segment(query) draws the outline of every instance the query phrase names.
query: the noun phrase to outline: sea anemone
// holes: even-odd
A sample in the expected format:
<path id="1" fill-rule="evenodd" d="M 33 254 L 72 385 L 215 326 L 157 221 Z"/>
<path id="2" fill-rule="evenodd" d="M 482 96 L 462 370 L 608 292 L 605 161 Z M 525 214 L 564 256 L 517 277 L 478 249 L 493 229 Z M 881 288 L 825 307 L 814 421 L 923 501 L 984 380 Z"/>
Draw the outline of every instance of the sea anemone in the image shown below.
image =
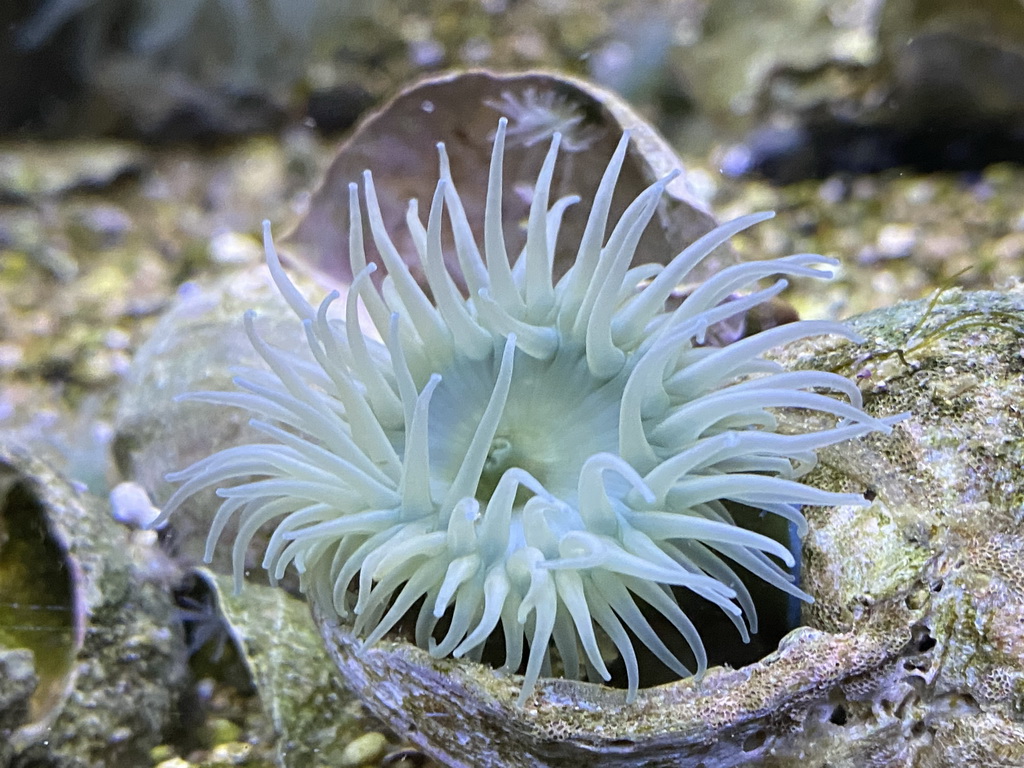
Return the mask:
<path id="1" fill-rule="evenodd" d="M 162 519 L 198 490 L 214 486 L 223 500 L 208 535 L 207 558 L 231 517 L 241 518 L 232 553 L 236 582 L 240 587 L 246 550 L 256 530 L 276 520 L 262 563 L 276 581 L 293 564 L 310 599 L 335 610 L 370 647 L 411 613 L 415 642 L 434 656 L 482 658 L 486 642 L 502 627 L 505 672 L 519 672 L 528 645 L 519 703 L 526 702 L 541 674 L 608 681 L 610 674 L 600 646 L 610 641 L 624 662 L 630 700 L 640 684 L 634 637 L 681 677 L 704 671 L 708 662 L 698 630 L 680 604 L 687 590 L 723 610 L 744 640 L 758 628 L 755 607 L 738 569 L 798 598 L 808 599 L 788 572 L 795 560 L 787 545 L 735 523 L 729 504 L 746 505 L 806 531 L 801 505 L 863 504 L 861 495 L 826 492 L 796 482 L 815 465 L 817 449 L 890 426 L 862 412 L 859 390 L 842 376 L 822 371 L 786 371 L 760 355 L 776 345 L 819 334 L 855 335 L 838 322 L 805 321 L 772 328 L 719 349 L 702 344 L 709 326 L 767 301 L 784 289 L 785 279 L 736 299 L 736 292 L 770 276 L 829 277 L 813 266 L 830 260 L 807 254 L 728 266 L 670 307 L 670 295 L 691 269 L 726 239 L 771 215 L 747 215 L 712 230 L 665 264 L 632 264 L 638 241 L 671 177 L 659 180 L 635 198 L 606 237 L 612 195 L 629 141 L 623 136 L 600 182 L 573 266 L 553 284 L 552 264 L 561 216 L 574 197 L 548 202 L 560 136 L 555 134 L 535 186 L 523 251 L 510 261 L 502 228 L 502 166 L 507 120 L 501 119 L 494 139 L 480 249 L 451 178 L 444 145 L 439 143 L 440 175 L 424 226 L 413 200 L 406 219 L 433 299 L 416 283 L 385 229 L 371 174 L 364 173 L 364 197 L 372 236 L 388 273 L 379 290 L 370 280 L 357 184 L 349 185 L 351 284 L 342 320 L 329 317 L 337 292 L 313 308 L 286 277 L 265 223 L 266 257 L 274 282 L 302 324 L 309 356 L 271 347 L 256 333 L 253 313 L 245 315 L 247 336 L 270 370 L 250 370 L 234 379 L 239 391 L 193 393 L 189 399 L 249 410 L 266 442 L 226 448 L 168 477 L 181 484 L 165 507 Z M 777 431 L 777 409 L 808 409 L 829 416 L 819 430 L 792 434 Z M 695 669 L 686 667 L 648 621 L 653 614 L 661 614 L 691 649 Z M 442 258 L 442 218 L 446 208 L 462 275 L 456 282 Z M 359 326 L 360 301 L 374 330 Z"/>
<path id="2" fill-rule="evenodd" d="M 529 86 L 520 95 L 507 91 L 502 92 L 501 98 L 483 102 L 488 106 L 506 115 L 510 122 L 506 130 L 506 136 L 511 146 L 531 147 L 544 141 L 550 141 L 555 133 L 561 133 L 560 149 L 569 152 L 579 152 L 589 149 L 601 133 L 595 126 L 586 124 L 586 114 L 581 105 L 573 103 L 569 96 L 553 90 L 540 90 Z"/>

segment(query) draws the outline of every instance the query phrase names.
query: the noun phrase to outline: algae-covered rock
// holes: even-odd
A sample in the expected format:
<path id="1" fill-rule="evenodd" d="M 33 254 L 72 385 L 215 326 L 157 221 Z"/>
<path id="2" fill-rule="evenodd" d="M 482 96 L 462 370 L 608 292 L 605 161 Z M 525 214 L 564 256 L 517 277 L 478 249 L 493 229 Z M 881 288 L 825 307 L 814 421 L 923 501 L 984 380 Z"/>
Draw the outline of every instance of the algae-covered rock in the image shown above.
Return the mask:
<path id="1" fill-rule="evenodd" d="M 277 747 L 275 753 L 276 764 L 282 768 L 313 768 L 317 766 L 342 764 L 353 740 L 375 733 L 363 734 L 366 724 L 360 702 L 344 688 L 324 649 L 305 603 L 280 589 L 258 584 L 247 584 L 242 594 L 234 594 L 231 578 L 200 569 L 194 572 L 216 599 L 210 616 L 223 622 L 222 629 L 233 641 L 271 726 Z"/>
<path id="2" fill-rule="evenodd" d="M 276 292 L 264 267 L 257 270 L 241 271 L 207 289 L 184 292 L 154 330 L 152 338 L 138 351 L 118 401 L 113 452 L 120 474 L 143 486 L 157 506 L 165 504 L 176 486 L 164 480 L 167 473 L 181 469 L 227 445 L 254 441 L 258 435 L 247 426 L 250 416 L 246 411 L 177 399 L 189 393 L 232 389 L 231 379 L 241 367 L 258 365 L 260 360 L 246 336 L 241 319 L 246 310 L 256 310 L 259 333 L 273 343 L 291 349 L 301 344 L 301 330 L 283 319 L 290 317 L 288 307 Z M 162 536 L 164 547 L 187 565 L 201 562 L 212 517 L 219 504 L 213 492 L 206 492 L 186 501 Z M 212 565 L 217 571 L 231 572 L 230 547 L 219 547 Z M 249 563 L 263 581 L 265 577 L 254 554 Z M 224 540 L 231 538 L 238 525 L 232 522 L 225 531 Z"/>
<path id="3" fill-rule="evenodd" d="M 1024 517 L 1024 427 L 1020 410 L 1024 397 L 1024 291 L 1009 293 L 946 293 L 933 306 L 919 301 L 857 317 L 850 323 L 868 340 L 860 346 L 830 336 L 790 346 L 776 354 L 787 366 L 838 370 L 863 382 L 867 410 L 876 416 L 909 415 L 892 432 L 827 450 L 809 482 L 827 489 L 864 492 L 871 506 L 809 509 L 802 570 L 803 586 L 816 600 L 805 609 L 804 624 L 784 638 L 776 652 L 741 669 L 713 668 L 704 676 L 641 691 L 635 703 L 626 704 L 624 691 L 564 680 L 544 680 L 523 709 L 514 706 L 522 678 L 503 676 L 484 665 L 434 658 L 408 643 L 390 638 L 366 650 L 328 610 L 313 609 L 334 660 L 371 710 L 443 763 L 455 766 L 666 766 L 716 768 L 743 766 L 829 768 L 1024 764 L 1024 602 L 1022 524 Z M 805 416 L 784 414 L 793 430 Z"/>
<path id="4" fill-rule="evenodd" d="M 9 765 L 14 755 L 14 748 L 11 742 L 12 731 L 27 720 L 33 694 L 38 686 L 39 679 L 34 666 L 34 654 L 29 650 L 22 648 L 14 650 L 0 650 L 0 767 Z"/>
<path id="5" fill-rule="evenodd" d="M 0 678 L 0 765 L 6 757 L 19 766 L 44 765 L 53 768 L 95 768 L 147 764 L 149 750 L 159 742 L 184 681 L 184 643 L 177 628 L 170 593 L 151 570 L 145 552 L 96 499 L 79 493 L 48 465 L 20 449 L 0 444 Z"/>

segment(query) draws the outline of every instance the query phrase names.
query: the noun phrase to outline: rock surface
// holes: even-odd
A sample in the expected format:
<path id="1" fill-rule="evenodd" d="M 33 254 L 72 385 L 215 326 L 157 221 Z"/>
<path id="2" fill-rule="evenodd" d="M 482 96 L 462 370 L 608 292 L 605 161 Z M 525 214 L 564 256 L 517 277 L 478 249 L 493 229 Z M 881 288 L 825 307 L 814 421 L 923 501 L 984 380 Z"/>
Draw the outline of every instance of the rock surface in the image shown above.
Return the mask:
<path id="1" fill-rule="evenodd" d="M 776 652 L 742 669 L 713 668 L 704 676 L 642 691 L 634 704 L 626 705 L 624 691 L 568 681 L 546 680 L 522 710 L 515 707 L 519 678 L 500 676 L 486 666 L 431 657 L 406 642 L 386 641 L 358 654 L 359 643 L 326 612 L 313 610 L 336 663 L 370 709 L 441 762 L 455 766 L 676 766 L 785 768 L 798 762 L 808 768 L 902 768 L 966 764 L 1010 766 L 1024 763 L 1024 590 L 1020 582 L 1024 556 L 1020 533 L 1024 514 L 1024 433 L 1019 405 L 1024 399 L 1024 290 L 1005 294 L 948 292 L 934 304 L 914 302 L 860 316 L 850 323 L 868 339 L 861 347 L 829 337 L 782 349 L 777 357 L 791 367 L 811 367 L 855 374 L 864 382 L 867 410 L 877 416 L 910 413 L 891 433 L 827 450 L 809 482 L 829 489 L 867 493 L 871 506 L 808 510 L 810 530 L 804 544 L 803 585 L 815 598 L 800 627 L 784 638 Z"/>
<path id="2" fill-rule="evenodd" d="M 146 764 L 150 748 L 159 743 L 184 682 L 184 645 L 173 615 L 173 604 L 166 583 L 148 569 L 148 555 L 133 559 L 146 545 L 129 540 L 127 531 L 116 524 L 94 499 L 78 493 L 46 464 L 7 444 L 0 451 L 0 593 L 4 598 L 3 609 L 36 607 L 56 616 L 51 627 L 43 619 L 5 615 L 0 631 L 0 647 L 29 648 L 37 681 L 26 708 L 23 697 L 9 695 L 13 680 L 5 681 L 0 724 L 4 745 L 15 765 L 45 765 L 54 768 L 100 768 L 104 766 Z M 20 681 L 30 680 L 32 669 L 24 670 L 25 656 L 12 656 L 8 650 L 3 656 L 7 672 L 13 661 L 21 661 Z M 41 605 L 36 589 L 46 589 L 47 601 Z"/>

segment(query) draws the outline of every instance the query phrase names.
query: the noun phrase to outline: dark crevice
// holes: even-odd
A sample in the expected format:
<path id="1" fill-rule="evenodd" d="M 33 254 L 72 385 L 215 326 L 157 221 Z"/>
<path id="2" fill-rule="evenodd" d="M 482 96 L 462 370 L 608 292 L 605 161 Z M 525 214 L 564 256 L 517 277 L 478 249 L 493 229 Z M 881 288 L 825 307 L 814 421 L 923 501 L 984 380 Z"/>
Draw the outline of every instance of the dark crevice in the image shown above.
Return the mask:
<path id="1" fill-rule="evenodd" d="M 848 721 L 848 712 L 846 708 L 843 704 L 835 706 L 829 718 L 829 721 L 834 724 L 840 726 L 846 725 Z"/>
<path id="2" fill-rule="evenodd" d="M 906 168 L 922 173 L 942 171 L 977 172 L 996 162 L 1024 162 L 1024 132 L 1019 125 L 990 122 L 965 125 L 949 123 L 930 124 L 897 128 L 891 125 L 866 125 L 836 120 L 823 120 L 783 129 L 763 128 L 752 133 L 745 143 L 731 152 L 722 170 L 732 175 L 754 174 L 782 184 L 808 179 L 820 179 L 839 173 L 862 174 L 879 172 L 895 168 Z"/>

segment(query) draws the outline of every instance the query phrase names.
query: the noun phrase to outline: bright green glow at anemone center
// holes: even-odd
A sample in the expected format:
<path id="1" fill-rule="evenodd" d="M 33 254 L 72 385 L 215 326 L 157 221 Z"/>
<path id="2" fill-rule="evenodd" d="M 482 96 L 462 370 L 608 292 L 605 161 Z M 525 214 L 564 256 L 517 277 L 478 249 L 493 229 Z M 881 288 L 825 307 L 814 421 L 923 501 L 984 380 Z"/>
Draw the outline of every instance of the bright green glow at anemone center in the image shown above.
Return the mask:
<path id="1" fill-rule="evenodd" d="M 620 374 L 605 380 L 596 379 L 589 371 L 583 349 L 570 347 L 562 349 L 550 360 L 540 361 L 518 350 L 514 358 L 512 379 L 498 428 L 490 445 L 474 497 L 485 505 L 505 471 L 518 467 L 530 473 L 552 494 L 569 503 L 576 502 L 579 472 L 585 460 L 596 453 L 617 451 L 619 410 L 625 382 L 632 367 L 628 363 Z M 454 477 L 482 415 L 494 387 L 497 365 L 493 358 L 473 363 L 462 360 L 451 367 L 457 374 L 442 374 L 442 381 L 431 402 L 432 476 L 443 478 Z M 520 506 L 533 494 L 520 486 L 515 505 Z M 443 446 L 434 436 L 445 435 Z"/>
<path id="2" fill-rule="evenodd" d="M 498 435 L 492 441 L 475 494 L 476 498 L 484 505 L 489 501 L 499 481 L 506 470 L 517 467 L 525 469 L 544 483 L 543 471 L 539 471 L 540 467 L 521 451 L 516 446 L 509 437 Z M 521 485 L 516 495 L 515 506 L 522 506 L 532 494 Z"/>

